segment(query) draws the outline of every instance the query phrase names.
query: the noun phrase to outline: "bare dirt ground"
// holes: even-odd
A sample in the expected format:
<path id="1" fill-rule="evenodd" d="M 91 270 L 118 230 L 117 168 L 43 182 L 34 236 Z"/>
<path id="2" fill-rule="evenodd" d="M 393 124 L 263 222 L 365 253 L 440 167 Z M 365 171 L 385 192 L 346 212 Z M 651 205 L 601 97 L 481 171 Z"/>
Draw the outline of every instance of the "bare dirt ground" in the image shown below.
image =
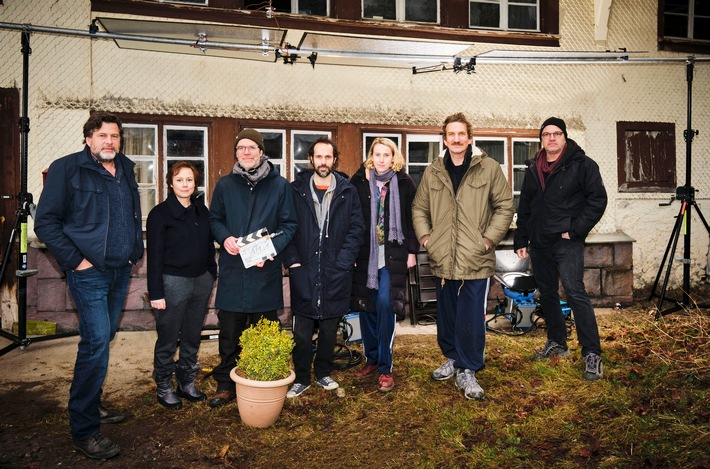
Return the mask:
<path id="1" fill-rule="evenodd" d="M 171 468 L 430 467 L 670 467 L 710 468 L 706 449 L 710 443 L 710 378 L 707 310 L 700 314 L 674 314 L 661 321 L 654 320 L 647 304 L 598 317 L 604 347 L 605 380 L 587 383 L 580 377 L 583 365 L 576 337 L 569 342 L 572 353 L 564 359 L 543 363 L 530 361 L 532 349 L 545 343 L 542 329 L 520 337 L 492 334 L 487 337 L 486 366 L 479 378 L 487 394 L 483 401 L 466 401 L 451 381 L 441 383 L 430 379 L 430 374 L 443 360 L 435 339 L 435 326 L 409 326 L 400 322 L 394 348 L 396 389 L 388 394 L 376 391 L 376 377 L 355 377 L 352 369 L 333 372 L 343 392 L 327 392 L 315 386 L 298 399 L 288 400 L 279 421 L 268 429 L 252 429 L 240 423 L 236 403 L 212 410 L 204 403 L 186 403 L 180 411 L 165 410 L 155 402 L 155 387 L 151 377 L 155 332 L 120 331 L 112 345 L 110 368 L 104 388 L 104 404 L 128 414 L 124 423 L 102 426 L 102 433 L 122 446 L 121 455 L 106 461 L 92 461 L 72 449 L 66 408 L 78 337 L 36 342 L 23 350 L 15 349 L 0 358 L 0 468 L 91 467 Z M 197 383 L 209 396 L 216 387 L 206 376 L 218 362 L 217 341 L 203 341 L 199 356 L 203 367 Z M 8 342 L 0 338 L 0 349 Z"/>

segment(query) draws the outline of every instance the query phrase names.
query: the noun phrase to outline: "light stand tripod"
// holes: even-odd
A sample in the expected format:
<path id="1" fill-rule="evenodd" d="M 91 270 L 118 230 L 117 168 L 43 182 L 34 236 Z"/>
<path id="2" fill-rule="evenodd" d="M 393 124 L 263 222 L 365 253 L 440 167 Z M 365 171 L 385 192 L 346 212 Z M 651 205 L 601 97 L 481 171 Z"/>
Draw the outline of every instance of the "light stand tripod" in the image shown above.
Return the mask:
<path id="1" fill-rule="evenodd" d="M 10 255 L 18 232 L 18 226 L 20 231 L 19 244 L 19 267 L 15 274 L 18 280 L 17 284 L 18 298 L 18 331 L 17 336 L 0 328 L 0 336 L 10 339 L 12 343 L 0 350 L 0 356 L 18 347 L 24 348 L 34 341 L 43 341 L 52 339 L 77 335 L 76 331 L 32 338 L 27 338 L 27 278 L 37 274 L 37 270 L 28 269 L 27 242 L 27 222 L 33 198 L 27 191 L 28 143 L 29 124 L 28 109 L 29 59 L 31 52 L 29 31 L 22 31 L 23 70 L 22 115 L 20 120 L 21 142 L 21 171 L 20 192 L 18 196 L 18 207 L 14 224 L 10 234 L 7 247 L 0 272 L 0 279 L 3 278 L 10 259 Z"/>
<path id="2" fill-rule="evenodd" d="M 696 212 L 710 235 L 710 227 L 695 201 L 695 189 L 691 184 L 692 150 L 692 141 L 699 132 L 692 129 L 692 87 L 694 64 L 694 57 L 689 57 L 686 63 L 686 71 L 688 87 L 687 96 L 687 127 L 684 133 L 686 144 L 686 185 L 676 188 L 676 195 L 667 203 L 658 205 L 670 205 L 674 199 L 681 201 L 681 206 L 653 286 L 649 300 L 655 297 L 659 298 L 656 315 L 656 319 L 676 311 L 697 306 L 705 308 L 705 305 L 691 305 L 690 293 L 691 233 L 692 208 L 695 207 Z M 681 260 L 683 267 L 682 300 L 671 300 L 675 305 L 663 311 L 662 308 L 672 267 L 669 256 L 675 253 L 680 234 L 684 225 L 684 252 Z M 668 263 L 662 287 L 658 294 L 656 290 L 665 264 L 668 259 Z"/>

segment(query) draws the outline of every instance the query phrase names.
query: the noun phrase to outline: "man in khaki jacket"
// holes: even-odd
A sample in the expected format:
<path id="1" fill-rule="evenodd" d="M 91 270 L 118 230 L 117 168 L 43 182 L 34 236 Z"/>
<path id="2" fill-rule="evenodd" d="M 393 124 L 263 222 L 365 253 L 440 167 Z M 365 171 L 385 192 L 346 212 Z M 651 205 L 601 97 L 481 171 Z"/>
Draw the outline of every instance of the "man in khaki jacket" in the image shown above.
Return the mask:
<path id="1" fill-rule="evenodd" d="M 484 368 L 486 302 L 495 264 L 495 247 L 505 236 L 513 219 L 514 209 L 512 192 L 498 163 L 472 144 L 472 125 L 461 112 L 446 118 L 443 125 L 444 143 L 447 149 L 443 157 L 437 158 L 425 171 L 413 202 L 413 223 L 417 237 L 428 253 L 432 273 L 437 277 L 437 339 L 446 361 L 431 374 L 433 379 L 443 381 L 456 375 L 456 386 L 463 391 L 466 399 L 481 399 L 485 393 L 476 380 L 476 373 Z"/>

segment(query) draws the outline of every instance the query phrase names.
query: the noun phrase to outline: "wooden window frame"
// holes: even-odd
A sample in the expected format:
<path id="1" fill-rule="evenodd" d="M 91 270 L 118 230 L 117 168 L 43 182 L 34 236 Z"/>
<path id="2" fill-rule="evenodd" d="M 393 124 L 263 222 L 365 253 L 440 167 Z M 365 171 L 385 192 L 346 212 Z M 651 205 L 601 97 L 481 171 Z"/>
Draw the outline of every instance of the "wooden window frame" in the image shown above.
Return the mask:
<path id="1" fill-rule="evenodd" d="M 658 10 L 657 19 L 658 23 L 657 32 L 658 35 L 657 40 L 659 50 L 671 51 L 698 54 L 706 54 L 710 53 L 710 41 L 697 40 L 693 39 L 671 38 L 664 37 L 665 25 L 665 19 L 664 15 L 665 9 L 665 0 L 659 0 L 658 5 Z"/>

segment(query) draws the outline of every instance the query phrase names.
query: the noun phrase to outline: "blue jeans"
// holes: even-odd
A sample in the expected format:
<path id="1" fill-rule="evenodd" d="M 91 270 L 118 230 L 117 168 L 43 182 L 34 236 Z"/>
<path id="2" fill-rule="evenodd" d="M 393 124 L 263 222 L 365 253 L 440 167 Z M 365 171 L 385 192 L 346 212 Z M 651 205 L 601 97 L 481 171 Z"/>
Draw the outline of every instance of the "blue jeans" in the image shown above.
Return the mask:
<path id="1" fill-rule="evenodd" d="M 80 339 L 69 400 L 69 419 L 72 437 L 81 440 L 88 438 L 99 431 L 100 427 L 99 409 L 101 390 L 107 371 L 109 359 L 109 343 L 115 336 L 125 300 L 132 267 L 127 265 L 120 268 L 108 268 L 104 271 L 100 271 L 94 267 L 79 271 L 66 271 L 67 283 L 79 314 L 79 329 Z"/>
<path id="2" fill-rule="evenodd" d="M 373 292 L 375 312 L 363 312 L 359 314 L 363 346 L 367 364 L 373 365 L 378 364 L 378 373 L 385 374 L 392 373 L 392 351 L 395 334 L 396 316 L 393 310 L 390 297 L 390 274 L 387 268 L 380 268 L 378 274 L 378 289 Z"/>
<path id="3" fill-rule="evenodd" d="M 586 291 L 583 280 L 584 270 L 584 242 L 580 240 L 568 240 L 561 238 L 552 245 L 544 248 L 534 247 L 530 248 L 530 255 L 534 276 L 541 296 L 541 305 L 547 329 L 547 337 L 561 345 L 566 347 L 566 328 L 560 304 L 559 285 L 560 278 L 567 297 L 567 301 L 572 309 L 579 341 L 582 347 L 582 356 L 591 352 L 601 354 L 600 339 L 594 311 L 589 296 Z"/>
<path id="4" fill-rule="evenodd" d="M 453 280 L 445 279 L 442 287 L 442 279 L 437 278 L 436 286 L 437 302 L 437 340 L 443 355 L 454 360 L 454 367 L 478 372 L 484 368 L 486 322 L 486 306 L 490 282 L 490 278 L 475 280 Z"/>

